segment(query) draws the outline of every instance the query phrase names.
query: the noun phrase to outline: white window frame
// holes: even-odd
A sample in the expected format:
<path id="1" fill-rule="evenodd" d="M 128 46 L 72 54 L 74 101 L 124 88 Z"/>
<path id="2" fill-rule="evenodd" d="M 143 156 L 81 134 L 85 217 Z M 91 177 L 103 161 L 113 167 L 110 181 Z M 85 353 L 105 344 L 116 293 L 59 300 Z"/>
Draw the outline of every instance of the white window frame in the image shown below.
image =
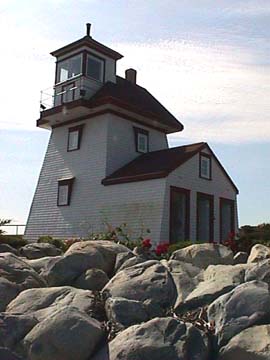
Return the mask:
<path id="1" fill-rule="evenodd" d="M 135 127 L 134 128 L 135 140 L 135 144 L 136 152 L 142 153 L 146 153 L 149 152 L 149 133 L 147 130 Z M 140 139 L 144 139 L 145 146 L 143 147 L 140 146 Z"/>
<path id="2" fill-rule="evenodd" d="M 68 139 L 67 150 L 68 152 L 81 149 L 80 148 L 80 145 L 82 136 L 82 132 L 84 124 L 82 124 L 77 126 L 69 128 L 68 131 Z M 72 138 L 75 134 L 77 136 L 76 141 L 77 142 L 72 143 Z"/>
<path id="3" fill-rule="evenodd" d="M 201 153 L 200 156 L 200 162 L 199 173 L 200 177 L 207 180 L 211 180 L 212 178 L 212 164 L 211 157 L 210 155 Z"/>
<path id="4" fill-rule="evenodd" d="M 66 59 L 60 60 L 57 64 L 57 71 L 56 82 L 57 84 L 65 82 L 78 76 L 82 74 L 83 55 L 82 53 L 77 55 L 76 55 Z M 80 71 L 79 73 L 67 78 L 63 80 L 61 80 L 61 64 L 66 63 L 70 63 L 72 59 L 73 60 L 76 58 L 80 58 Z"/>
<path id="5" fill-rule="evenodd" d="M 58 180 L 58 185 L 57 202 L 57 206 L 68 206 L 70 205 L 71 195 L 74 178 L 70 178 L 66 179 L 62 179 Z"/>

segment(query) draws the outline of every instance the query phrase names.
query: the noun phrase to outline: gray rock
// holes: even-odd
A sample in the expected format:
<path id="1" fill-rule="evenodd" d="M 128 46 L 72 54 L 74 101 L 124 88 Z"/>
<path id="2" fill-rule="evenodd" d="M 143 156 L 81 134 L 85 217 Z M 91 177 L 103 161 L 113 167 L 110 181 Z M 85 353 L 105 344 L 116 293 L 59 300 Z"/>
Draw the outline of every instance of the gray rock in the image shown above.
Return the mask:
<path id="1" fill-rule="evenodd" d="M 234 264 L 242 264 L 247 263 L 248 257 L 249 256 L 248 253 L 244 252 L 237 252 L 234 256 Z"/>
<path id="2" fill-rule="evenodd" d="M 44 257 L 37 259 L 28 259 L 24 258 L 24 261 L 32 267 L 36 272 L 41 273 L 43 269 L 48 268 L 46 267 L 52 266 L 52 264 L 58 261 L 63 256 L 46 256 L 48 257 Z"/>
<path id="3" fill-rule="evenodd" d="M 231 338 L 243 330 L 254 325 L 269 322 L 270 310 L 270 296 L 268 286 L 266 283 L 258 281 L 250 281 L 252 282 L 245 283 L 238 286 L 230 292 L 221 296 L 210 305 L 208 309 L 208 317 L 209 321 L 213 321 L 215 324 L 215 334 L 216 334 L 219 346 L 226 345 Z"/>
<path id="4" fill-rule="evenodd" d="M 118 271 L 120 271 L 129 267 L 133 266 L 137 264 L 143 263 L 144 262 L 149 260 L 144 256 L 140 255 L 141 256 L 134 256 L 125 261 L 121 266 Z"/>
<path id="5" fill-rule="evenodd" d="M 254 326 L 250 328 L 244 330 L 230 340 L 230 342 L 222 349 L 218 360 L 231 360 L 235 359 L 240 360 L 270 360 L 270 325 L 262 325 L 260 326 Z"/>
<path id="6" fill-rule="evenodd" d="M 254 280 L 258 280 L 266 282 L 270 287 L 270 259 L 266 259 L 266 260 L 259 261 L 258 263 L 254 263 L 254 266 L 247 270 L 245 276 L 245 280 L 246 282 Z"/>
<path id="7" fill-rule="evenodd" d="M 190 263 L 195 266 L 201 268 L 205 269 L 210 265 L 219 265 L 217 264 L 232 265 L 233 263 L 233 254 L 231 250 L 224 246 L 219 244 L 203 243 L 205 244 L 195 244 L 176 251 L 172 254 L 171 259 L 185 262 Z"/>
<path id="8" fill-rule="evenodd" d="M 107 274 L 103 271 L 99 269 L 89 269 L 84 273 L 74 282 L 74 286 L 78 288 L 83 289 L 95 291 L 99 291 L 102 290 L 109 280 Z"/>
<path id="9" fill-rule="evenodd" d="M 108 298 L 105 304 L 105 307 L 107 318 L 115 324 L 117 324 L 117 329 L 122 329 L 130 326 L 136 324 L 149 320 L 150 318 L 143 303 L 139 301 L 124 299 L 126 298 L 121 298 Z"/>
<path id="10" fill-rule="evenodd" d="M 7 244 L 0 243 L 0 253 L 3 253 L 8 252 L 13 254 L 17 256 L 19 255 L 18 251 L 14 248 L 11 246 Z"/>
<path id="11" fill-rule="evenodd" d="M 109 275 L 114 271 L 115 260 L 118 253 L 131 251 L 129 249 L 122 245 L 109 241 L 81 241 L 73 244 L 67 251 L 62 258 L 53 263 L 48 265 L 41 273 L 47 280 L 49 285 L 51 286 L 72 285 L 75 280 L 83 273 L 90 268 L 96 268 L 102 270 Z"/>
<path id="12" fill-rule="evenodd" d="M 49 318 L 43 321 L 34 327 L 23 340 L 24 346 L 28 354 L 29 360 L 46 360 L 50 359 L 57 360 L 88 360 L 101 340 L 104 334 L 98 321 L 89 317 L 84 313 L 75 308 L 67 307 L 56 312 Z"/>
<path id="13" fill-rule="evenodd" d="M 182 302 L 176 303 L 175 308 L 178 313 L 183 313 L 189 310 L 193 310 L 199 307 L 202 307 L 209 304 L 220 296 L 230 291 L 237 286 L 244 282 L 245 270 L 249 266 L 246 264 L 240 264 L 236 265 L 211 265 L 204 271 L 203 276 L 203 281 L 199 282 L 195 288 Z"/>
<path id="14" fill-rule="evenodd" d="M 173 318 L 156 318 L 139 325 L 134 325 L 123 331 L 113 340 L 109 343 L 109 351 L 110 357 L 107 359 L 114 360 L 174 360 L 184 359 L 193 360 L 207 360 L 209 355 L 208 342 L 204 334 L 190 324 L 185 324 Z"/>
<path id="15" fill-rule="evenodd" d="M 194 289 L 202 279 L 203 274 L 203 270 L 194 266 L 191 264 L 180 261 L 174 260 L 170 260 L 165 264 L 164 259 L 162 262 L 169 270 L 172 276 L 177 289 L 177 299 L 175 304 L 175 308 L 182 304 L 186 298 Z"/>
<path id="16" fill-rule="evenodd" d="M 38 259 L 43 257 L 52 256 L 56 256 L 61 255 L 62 251 L 53 245 L 48 243 L 31 243 L 24 246 L 20 249 L 20 254 L 25 257 L 29 259 Z"/>
<path id="17" fill-rule="evenodd" d="M 108 297 L 123 297 L 132 300 L 144 301 L 148 299 L 151 299 L 158 304 L 161 308 L 166 309 L 170 307 L 174 304 L 177 295 L 175 285 L 171 275 L 165 267 L 157 261 L 147 261 L 125 269 L 116 274 L 103 289 L 103 294 Z"/>
<path id="18" fill-rule="evenodd" d="M 122 252 L 124 253 L 120 253 L 116 255 L 116 259 L 115 264 L 114 273 L 118 272 L 118 271 L 124 262 L 129 259 L 135 256 L 134 255 L 132 252 Z"/>
<path id="19" fill-rule="evenodd" d="M 0 311 L 4 311 L 7 304 L 13 299 L 22 291 L 25 289 L 46 286 L 45 281 L 22 259 L 10 253 L 1 253 L 0 258 Z"/>
<path id="20" fill-rule="evenodd" d="M 0 316 L 0 347 L 5 347 L 14 350 L 18 344 L 27 334 L 38 322 L 34 317 L 26 315 L 13 315 L 5 313 L 1 313 Z"/>
<path id="21" fill-rule="evenodd" d="M 11 351 L 9 349 L 0 347 L 0 359 L 3 360 L 23 360 L 22 358 L 15 354 Z"/>
<path id="22" fill-rule="evenodd" d="M 270 258 L 270 248 L 261 244 L 257 244 L 252 247 L 247 263 L 252 263 L 267 259 L 268 258 Z"/>
<path id="23" fill-rule="evenodd" d="M 53 315 L 53 313 L 63 308 L 70 306 L 74 307 L 87 314 L 92 314 L 94 297 L 91 291 L 78 289 L 70 287 L 54 287 L 50 288 L 30 289 L 22 292 L 8 305 L 6 311 L 9 314 L 26 315 L 35 316 L 39 322 Z"/>

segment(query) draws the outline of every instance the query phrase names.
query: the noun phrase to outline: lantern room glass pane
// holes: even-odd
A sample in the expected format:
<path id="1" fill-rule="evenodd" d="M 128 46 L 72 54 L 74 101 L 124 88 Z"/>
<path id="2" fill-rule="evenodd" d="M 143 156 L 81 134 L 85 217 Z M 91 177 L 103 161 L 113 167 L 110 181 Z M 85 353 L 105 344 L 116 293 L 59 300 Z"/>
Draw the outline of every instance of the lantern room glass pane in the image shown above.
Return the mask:
<path id="1" fill-rule="evenodd" d="M 94 57 L 90 55 L 87 55 L 87 76 L 88 76 L 98 81 L 103 81 L 104 69 L 104 61 L 100 59 Z"/>
<path id="2" fill-rule="evenodd" d="M 57 71 L 57 83 L 65 81 L 70 79 L 82 73 L 82 54 L 75 56 L 66 60 L 59 62 L 57 66 L 58 66 Z"/>

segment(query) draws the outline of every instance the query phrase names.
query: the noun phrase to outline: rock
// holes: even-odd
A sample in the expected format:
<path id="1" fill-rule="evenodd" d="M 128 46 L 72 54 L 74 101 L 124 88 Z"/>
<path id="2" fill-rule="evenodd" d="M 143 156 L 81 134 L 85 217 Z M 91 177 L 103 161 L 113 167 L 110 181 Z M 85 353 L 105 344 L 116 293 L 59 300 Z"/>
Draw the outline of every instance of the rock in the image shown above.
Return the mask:
<path id="1" fill-rule="evenodd" d="M 74 282 L 74 286 L 78 288 L 83 289 L 95 291 L 99 291 L 102 290 L 109 280 L 107 274 L 103 271 L 99 269 L 89 269 L 84 273 Z"/>
<path id="2" fill-rule="evenodd" d="M 73 285 L 74 281 L 83 273 L 90 268 L 95 268 L 100 269 L 109 275 L 114 271 L 115 260 L 118 253 L 131 251 L 129 249 L 122 245 L 109 241 L 81 241 L 73 244 L 67 251 L 64 256 L 44 269 L 41 273 L 47 280 L 50 286 Z"/>
<path id="3" fill-rule="evenodd" d="M 13 299 L 22 291 L 25 289 L 46 286 L 46 282 L 24 261 L 20 258 L 10 253 L 1 253 L 0 258 L 0 311 L 4 311 L 7 304 Z"/>
<path id="4" fill-rule="evenodd" d="M 264 245 L 260 244 L 257 244 L 252 247 L 247 263 L 252 263 L 267 259 L 268 258 L 270 258 L 270 248 Z"/>
<path id="5" fill-rule="evenodd" d="M 191 264 L 180 261 L 174 260 L 169 260 L 166 264 L 163 259 L 162 262 L 169 270 L 173 278 L 177 291 L 177 297 L 175 305 L 176 309 L 179 304 L 183 303 L 186 298 L 194 289 L 201 279 L 203 273 L 202 269 L 195 267 Z"/>
<path id="6" fill-rule="evenodd" d="M 19 255 L 18 251 L 14 248 L 11 246 L 7 244 L 0 243 L 0 253 L 3 253 L 8 252 L 13 254 L 17 256 Z"/>
<path id="7" fill-rule="evenodd" d="M 270 287 L 270 259 L 266 259 L 254 264 L 254 266 L 253 266 L 247 270 L 245 276 L 245 280 L 246 282 L 254 280 L 258 280 L 266 282 Z"/>
<path id="8" fill-rule="evenodd" d="M 121 298 L 108 298 L 106 302 L 105 307 L 107 317 L 112 323 L 117 324 L 117 329 L 122 329 L 130 326 L 136 324 L 149 320 L 150 318 L 143 303 L 139 301 L 124 299 L 126 298 Z"/>
<path id="9" fill-rule="evenodd" d="M 270 360 L 270 325 L 262 325 L 260 326 L 254 326 L 250 328 L 244 330 L 237 335 L 232 338 L 226 346 L 222 349 L 218 360 L 231 360 L 235 359 L 240 360 Z"/>
<path id="10" fill-rule="evenodd" d="M 230 339 L 243 330 L 256 324 L 259 324 L 269 320 L 270 312 L 270 296 L 268 286 L 266 283 L 258 281 L 252 281 L 250 282 L 241 284 L 227 294 L 221 296 L 212 303 L 208 309 L 208 317 L 209 321 L 213 321 L 215 324 L 215 334 L 216 334 L 219 346 L 223 346 L 227 344 Z"/>
<path id="11" fill-rule="evenodd" d="M 106 285 L 103 290 L 103 294 L 108 297 L 121 297 L 132 300 L 142 301 L 142 302 L 148 299 L 152 299 L 156 303 L 163 309 L 171 307 L 174 303 L 177 295 L 175 285 L 171 275 L 167 269 L 157 261 L 151 260 L 127 268 L 117 273 Z"/>
<path id="12" fill-rule="evenodd" d="M 211 265 L 204 271 L 203 276 L 203 281 L 199 282 L 195 289 L 189 293 L 183 301 L 175 304 L 175 308 L 177 313 L 183 313 L 189 310 L 193 310 L 204 306 L 209 304 L 220 296 L 230 291 L 237 286 L 244 282 L 245 270 L 248 266 L 247 264 L 240 264 L 236 265 Z"/>
<path id="13" fill-rule="evenodd" d="M 148 261 L 148 259 L 141 255 L 139 256 L 134 256 L 131 258 L 130 258 L 123 263 L 119 269 L 119 271 L 120 271 L 126 268 L 133 266 L 137 264 L 144 263 L 142 262 Z"/>
<path id="14" fill-rule="evenodd" d="M 38 259 L 43 257 L 52 256 L 56 256 L 61 255 L 62 251 L 53 245 L 48 243 L 31 243 L 24 246 L 20 249 L 20 254 L 25 257 L 29 259 Z"/>
<path id="15" fill-rule="evenodd" d="M 94 299 L 94 297 L 91 291 L 78 289 L 70 287 L 53 287 L 51 288 L 30 289 L 22 292 L 9 304 L 6 310 L 8 314 L 26 315 L 35 316 L 39 322 L 53 315 L 52 314 L 60 309 L 70 306 L 74 307 L 87 314 L 92 314 Z"/>
<path id="16" fill-rule="evenodd" d="M 244 252 L 237 252 L 234 256 L 234 264 L 242 264 L 247 263 L 248 255 L 248 253 Z"/>
<path id="17" fill-rule="evenodd" d="M 156 318 L 142 324 L 132 326 L 123 331 L 112 340 L 109 344 L 109 348 L 110 360 L 171 360 L 187 359 L 190 360 L 208 360 L 208 342 L 206 336 L 190 324 L 186 324 L 175 319 L 167 317 L 168 318 Z"/>
<path id="18" fill-rule="evenodd" d="M 120 253 L 116 255 L 116 259 L 115 264 L 114 273 L 116 273 L 125 261 L 135 256 L 134 255 L 132 252 L 122 252 L 124 253 Z"/>
<path id="19" fill-rule="evenodd" d="M 79 311 L 77 308 L 68 307 L 55 312 L 50 318 L 46 319 L 34 327 L 23 340 L 24 346 L 28 354 L 29 360 L 46 360 L 50 359 L 57 360 L 88 360 L 96 347 L 104 335 L 100 323 L 96 320 L 91 318 L 84 313 Z"/>
<path id="20" fill-rule="evenodd" d="M 43 269 L 44 269 L 50 266 L 54 263 L 58 261 L 63 256 L 46 256 L 48 257 L 44 257 L 37 259 L 25 259 L 23 260 L 32 267 L 36 272 L 41 273 Z"/>
<path id="21" fill-rule="evenodd" d="M 0 347 L 0 359 L 3 360 L 23 360 L 23 359 L 15 354 L 11 351 L 9 349 Z"/>
<path id="22" fill-rule="evenodd" d="M 33 316 L 23 315 L 13 315 L 5 313 L 1 313 L 0 316 L 0 347 L 5 347 L 14 350 L 19 343 L 27 334 L 38 322 Z"/>
<path id="23" fill-rule="evenodd" d="M 172 254 L 171 259 L 185 262 L 190 263 L 194 266 L 205 269 L 210 265 L 219 265 L 217 264 L 232 265 L 233 263 L 233 254 L 231 250 L 224 246 L 219 244 L 206 243 L 202 244 L 195 244 L 176 251 Z"/>

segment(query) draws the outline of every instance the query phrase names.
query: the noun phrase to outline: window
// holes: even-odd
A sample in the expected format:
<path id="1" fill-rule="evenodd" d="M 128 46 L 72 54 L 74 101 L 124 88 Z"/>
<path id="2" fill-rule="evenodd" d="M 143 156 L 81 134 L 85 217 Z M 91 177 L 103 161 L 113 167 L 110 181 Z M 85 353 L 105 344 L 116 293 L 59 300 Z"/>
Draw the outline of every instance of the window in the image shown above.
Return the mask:
<path id="1" fill-rule="evenodd" d="M 60 61 L 57 65 L 57 83 L 62 82 L 63 82 L 76 76 L 82 73 L 82 55 L 78 55 L 63 61 Z"/>
<path id="2" fill-rule="evenodd" d="M 190 190 L 185 189 L 176 187 L 170 187 L 170 243 L 175 243 L 180 241 L 189 240 L 190 205 Z"/>
<path id="3" fill-rule="evenodd" d="M 134 127 L 135 139 L 135 143 L 136 151 L 140 153 L 145 153 L 149 151 L 149 132 L 145 130 L 140 128 Z"/>
<path id="4" fill-rule="evenodd" d="M 201 152 L 200 157 L 199 175 L 199 176 L 204 179 L 211 180 L 212 175 L 211 164 L 211 156 L 207 154 L 202 154 Z"/>
<path id="5" fill-rule="evenodd" d="M 80 147 L 81 140 L 82 134 L 83 124 L 82 124 L 75 127 L 72 127 L 68 129 L 68 142 L 67 151 L 71 151 L 78 150 Z"/>
<path id="6" fill-rule="evenodd" d="M 58 180 L 58 188 L 57 205 L 60 206 L 66 206 L 70 205 L 70 201 L 72 189 L 74 178 L 67 178 L 69 179 L 64 179 Z"/>
<path id="7" fill-rule="evenodd" d="M 104 60 L 98 58 L 88 54 L 87 57 L 87 64 L 86 75 L 98 81 L 99 81 L 103 82 L 104 72 Z"/>

